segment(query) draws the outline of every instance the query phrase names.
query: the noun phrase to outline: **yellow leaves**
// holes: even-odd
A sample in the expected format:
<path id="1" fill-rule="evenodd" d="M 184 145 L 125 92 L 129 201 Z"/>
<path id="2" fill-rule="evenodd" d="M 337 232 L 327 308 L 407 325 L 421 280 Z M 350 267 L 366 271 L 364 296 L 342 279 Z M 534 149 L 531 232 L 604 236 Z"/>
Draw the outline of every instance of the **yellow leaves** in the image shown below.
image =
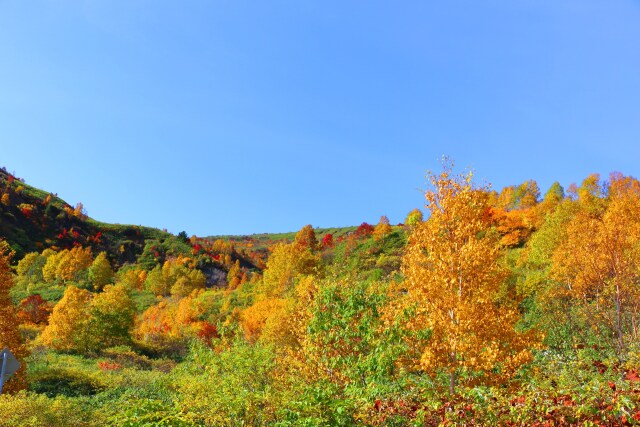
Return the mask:
<path id="1" fill-rule="evenodd" d="M 70 250 L 66 249 L 56 253 L 52 253 L 48 256 L 42 271 L 43 275 L 45 281 L 50 282 L 57 280 L 68 281 L 76 280 L 79 273 L 89 267 L 93 260 L 90 247 L 85 248 L 79 247 L 75 247 Z"/>
<path id="2" fill-rule="evenodd" d="M 89 291 L 72 286 L 69 286 L 65 291 L 63 298 L 56 304 L 50 317 L 49 323 L 42 333 L 41 338 L 43 344 L 57 350 L 67 350 L 75 349 L 82 339 L 83 326 L 88 322 L 88 314 L 92 296 Z"/>
<path id="3" fill-rule="evenodd" d="M 409 291 L 402 299 L 403 303 L 399 308 L 417 306 L 416 317 L 406 325 L 417 330 L 429 329 L 432 336 L 423 344 L 420 365 L 427 371 L 443 369 L 452 374 L 462 369 L 490 370 L 511 354 L 526 349 L 527 340 L 522 341 L 513 328 L 518 317 L 506 307 L 497 305 L 494 301 L 501 284 L 506 277 L 506 272 L 497 261 L 500 255 L 497 235 L 492 230 L 492 220 L 489 211 L 489 194 L 486 190 L 473 188 L 470 175 L 454 177 L 447 168 L 438 176 L 429 176 L 434 188 L 424 195 L 431 215 L 427 221 L 416 226 L 410 238 L 403 260 L 402 270 L 406 278 L 404 285 Z"/>
<path id="4" fill-rule="evenodd" d="M 263 328 L 264 328 L 268 320 L 274 315 L 281 316 L 281 312 L 285 306 L 285 300 L 280 298 L 275 298 L 273 299 L 265 299 L 257 302 L 242 312 L 241 319 L 241 324 L 246 339 L 251 342 L 255 342 L 261 336 Z M 274 328 L 271 328 L 273 333 Z"/>
<path id="5" fill-rule="evenodd" d="M 40 255 L 36 252 L 32 252 L 27 254 L 19 261 L 16 269 L 16 273 L 20 276 L 25 276 L 29 270 L 36 261 Z"/>
<path id="6" fill-rule="evenodd" d="M 611 180 L 608 197 L 604 197 L 605 191 L 596 174 L 584 180 L 578 192 L 579 199 L 573 203 L 576 207 L 576 213 L 566 222 L 566 235 L 552 251 L 550 277 L 562 285 L 547 288 L 539 299 L 566 296 L 574 305 L 583 309 L 585 321 L 606 340 L 613 335 L 619 357 L 623 357 L 625 350 L 625 335 L 629 333 L 632 340 L 637 338 L 636 326 L 640 297 L 640 290 L 637 285 L 640 275 L 637 267 L 640 263 L 640 191 L 640 183 L 635 179 L 613 174 Z"/>
<path id="7" fill-rule="evenodd" d="M 132 326 L 135 313 L 135 307 L 126 287 L 122 285 L 107 285 L 102 293 L 94 295 L 89 291 L 72 286 L 67 287 L 63 297 L 55 306 L 49 321 L 40 338 L 43 344 L 57 350 L 67 351 L 72 350 L 78 350 L 82 351 L 95 349 L 102 345 L 110 346 L 125 343 L 129 338 L 129 331 Z"/>
<path id="8" fill-rule="evenodd" d="M 147 277 L 147 273 L 145 270 L 137 268 L 127 268 L 125 269 L 120 269 L 118 272 L 118 276 L 117 280 L 126 285 L 130 289 L 142 290 L 145 281 Z"/>
<path id="9" fill-rule="evenodd" d="M 95 290 L 100 290 L 112 280 L 114 273 L 110 263 L 107 258 L 105 252 L 101 252 L 96 258 L 93 262 L 89 270 L 89 279 L 93 284 Z"/>
<path id="10" fill-rule="evenodd" d="M 134 305 L 126 287 L 121 284 L 116 285 L 107 285 L 101 293 L 96 294 L 92 301 L 92 308 L 102 312 L 124 312 L 133 314 L 135 311 L 135 305 Z"/>
<path id="11" fill-rule="evenodd" d="M 278 243 L 274 248 L 267 262 L 267 267 L 264 273 L 262 285 L 260 291 L 267 298 L 282 296 L 293 289 L 295 283 L 295 279 L 299 276 L 316 274 L 320 263 L 320 258 L 310 250 L 303 246 L 298 244 L 286 244 Z"/>
<path id="12" fill-rule="evenodd" d="M 422 222 L 423 220 L 423 216 L 422 211 L 416 208 L 409 212 L 405 220 L 405 224 L 411 227 L 413 227 L 417 224 Z"/>
<path id="13" fill-rule="evenodd" d="M 379 222 L 376 226 L 373 233 L 374 240 L 380 240 L 385 238 L 392 230 L 389 221 L 388 217 L 382 215 Z"/>
<path id="14" fill-rule="evenodd" d="M 227 280 L 228 288 L 232 290 L 238 287 L 242 283 L 243 273 L 240 266 L 239 260 L 236 261 L 229 270 L 227 276 Z"/>
<path id="15" fill-rule="evenodd" d="M 201 289 L 205 287 L 206 279 L 201 271 L 197 270 L 192 259 L 187 257 L 179 257 L 166 260 L 162 267 L 156 266 L 147 276 L 145 280 L 145 287 L 150 291 L 156 294 L 165 296 L 169 294 L 180 297 L 187 295 L 195 289 Z"/>
<path id="16" fill-rule="evenodd" d="M 13 379 L 3 389 L 3 393 L 0 399 L 0 416 L 3 426 L 28 426 L 84 427 L 93 426 L 97 424 L 106 425 L 106 420 L 101 419 L 101 415 L 86 409 L 83 405 L 63 396 L 58 396 L 54 398 L 50 398 L 43 394 L 22 391 L 12 396 L 6 396 L 6 391 Z"/>

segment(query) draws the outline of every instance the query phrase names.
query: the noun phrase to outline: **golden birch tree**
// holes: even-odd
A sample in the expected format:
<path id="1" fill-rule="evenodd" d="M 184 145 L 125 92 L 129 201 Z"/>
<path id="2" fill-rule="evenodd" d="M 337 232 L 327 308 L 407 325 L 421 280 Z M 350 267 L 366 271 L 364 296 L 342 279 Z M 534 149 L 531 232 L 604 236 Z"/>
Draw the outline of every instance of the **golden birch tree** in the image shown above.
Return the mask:
<path id="1" fill-rule="evenodd" d="M 451 166 L 446 165 L 441 175 L 429 175 L 433 189 L 425 193 L 426 203 L 430 216 L 426 222 L 417 224 L 411 236 L 403 260 L 406 293 L 401 304 L 415 309 L 415 315 L 407 322 L 408 329 L 416 331 L 428 331 L 429 338 L 423 342 L 418 367 L 431 374 L 444 371 L 449 376 L 449 390 L 453 395 L 460 373 L 473 372 L 488 378 L 491 372 L 498 372 L 500 376 L 506 376 L 521 364 L 529 360 L 531 335 L 517 333 L 514 326 L 519 319 L 515 304 L 497 300 L 497 295 L 507 273 L 499 263 L 500 251 L 497 234 L 492 229 L 488 190 L 473 187 L 471 173 L 465 176 L 452 175 Z"/>
<path id="2" fill-rule="evenodd" d="M 572 299 L 574 305 L 583 309 L 585 318 L 601 341 L 609 344 L 616 352 L 620 360 L 624 360 L 629 342 L 636 342 L 638 338 L 638 325 L 640 309 L 640 268 L 640 182 L 635 179 L 614 174 L 607 190 L 599 181 L 597 174 L 587 177 L 578 191 L 578 211 L 566 226 L 566 236 L 554 251 L 552 258 L 551 278 L 559 284 L 553 291 L 553 296 L 562 291 Z"/>

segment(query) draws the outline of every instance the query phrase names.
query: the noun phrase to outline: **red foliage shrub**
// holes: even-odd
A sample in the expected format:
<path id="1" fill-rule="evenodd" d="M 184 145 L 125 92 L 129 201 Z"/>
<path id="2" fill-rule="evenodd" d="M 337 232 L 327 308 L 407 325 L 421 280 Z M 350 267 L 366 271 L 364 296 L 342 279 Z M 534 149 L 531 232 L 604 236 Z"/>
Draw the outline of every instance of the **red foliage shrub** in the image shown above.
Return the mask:
<path id="1" fill-rule="evenodd" d="M 98 361 L 98 366 L 100 370 L 105 371 L 110 371 L 119 370 L 123 368 L 122 365 L 119 364 L 115 362 L 109 361 Z"/>
<path id="2" fill-rule="evenodd" d="M 374 226 L 371 225 L 365 222 L 364 222 L 355 230 L 354 235 L 358 238 L 367 237 L 373 234 L 374 230 Z"/>
<path id="3" fill-rule="evenodd" d="M 25 322 L 35 324 L 46 324 L 48 320 L 51 310 L 50 304 L 38 294 L 34 294 L 22 300 L 19 307 L 18 318 Z"/>
<path id="4" fill-rule="evenodd" d="M 220 336 L 216 326 L 208 322 L 203 322 L 201 328 L 198 332 L 198 338 L 208 345 L 212 345 L 211 344 L 212 339 L 221 337 Z"/>

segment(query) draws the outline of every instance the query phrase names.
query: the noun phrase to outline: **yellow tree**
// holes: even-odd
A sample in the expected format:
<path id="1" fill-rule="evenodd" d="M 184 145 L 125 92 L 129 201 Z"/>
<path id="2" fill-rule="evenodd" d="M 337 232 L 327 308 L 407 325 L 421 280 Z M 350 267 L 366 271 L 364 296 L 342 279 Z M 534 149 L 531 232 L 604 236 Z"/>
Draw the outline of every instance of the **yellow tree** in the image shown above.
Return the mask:
<path id="1" fill-rule="evenodd" d="M 87 269 L 91 264 L 93 260 L 90 247 L 85 248 L 79 247 L 75 247 L 70 250 L 66 249 L 57 253 L 50 254 L 47 259 L 42 271 L 44 280 L 50 282 L 57 280 L 67 281 L 78 280 L 80 272 Z"/>
<path id="2" fill-rule="evenodd" d="M 423 220 L 423 215 L 422 211 L 416 208 L 409 212 L 405 220 L 405 224 L 411 227 L 415 226 L 417 224 L 422 222 Z"/>
<path id="3" fill-rule="evenodd" d="M 42 333 L 41 337 L 42 341 L 45 345 L 57 350 L 67 351 L 76 349 L 83 344 L 84 334 L 86 330 L 86 326 L 90 319 L 90 308 L 92 295 L 89 291 L 72 286 L 69 286 L 65 291 L 63 297 L 55 306 L 49 320 L 49 324 Z"/>
<path id="4" fill-rule="evenodd" d="M 482 373 L 487 379 L 492 371 L 507 376 L 516 367 L 529 360 L 530 354 L 527 348 L 531 338 L 530 334 L 518 334 L 514 328 L 519 316 L 514 303 L 498 300 L 498 294 L 507 272 L 499 265 L 500 252 L 497 233 L 492 230 L 488 190 L 473 187 L 471 173 L 465 176 L 452 175 L 451 166 L 446 165 L 441 175 L 429 175 L 433 189 L 425 193 L 426 205 L 431 217 L 425 222 L 418 224 L 410 237 L 402 268 L 406 280 L 403 286 L 408 290 L 400 306 L 415 308 L 415 314 L 407 324 L 410 330 L 429 332 L 429 337 L 423 345 L 418 366 L 431 374 L 441 371 L 448 373 L 450 393 L 454 394 L 458 376 L 465 372 Z"/>
<path id="5" fill-rule="evenodd" d="M 93 350 L 100 348 L 100 346 L 108 347 L 125 344 L 129 344 L 131 340 L 131 331 L 134 325 L 134 321 L 136 309 L 129 291 L 123 283 L 116 285 L 107 285 L 101 293 L 95 295 L 91 302 L 90 315 L 90 319 L 87 324 L 84 347 Z"/>
<path id="6" fill-rule="evenodd" d="M 309 249 L 294 242 L 291 244 L 276 244 L 267 262 L 261 289 L 261 293 L 268 297 L 273 297 L 282 296 L 292 290 L 295 283 L 295 279 L 299 276 L 317 274 L 320 264 L 320 258 Z"/>
<path id="7" fill-rule="evenodd" d="M 134 290 L 142 290 L 144 286 L 145 281 L 147 277 L 147 271 L 137 268 L 121 268 L 118 272 L 116 282 L 125 284 L 129 289 Z"/>
<path id="8" fill-rule="evenodd" d="M 640 261 L 640 182 L 632 178 L 619 175 L 612 176 L 607 195 L 597 176 L 593 175 L 586 179 L 579 190 L 578 211 L 566 226 L 566 238 L 562 240 L 553 253 L 551 275 L 560 285 L 554 294 L 562 290 L 571 297 L 575 305 L 584 310 L 585 317 L 601 340 L 606 341 L 613 337 L 612 345 L 621 361 L 626 357 L 627 341 L 636 341 L 638 337 L 638 314 L 640 310 L 640 271 L 638 267 Z"/>
<path id="9" fill-rule="evenodd" d="M 388 217 L 383 215 L 380 219 L 379 223 L 376 226 L 373 233 L 374 240 L 382 240 L 392 231 Z"/>
<path id="10" fill-rule="evenodd" d="M 188 295 L 195 289 L 200 289 L 205 287 L 206 279 L 202 272 L 196 269 L 193 260 L 187 257 L 178 257 L 169 259 L 164 263 L 162 267 L 156 266 L 147 276 L 145 280 L 145 287 L 150 291 L 156 294 L 165 296 L 169 294 L 180 297 Z"/>
<path id="11" fill-rule="evenodd" d="M 44 265 L 42 269 L 43 280 L 46 282 L 53 282 L 56 278 L 58 266 L 62 257 L 65 252 L 68 252 L 68 249 L 60 252 L 48 252 L 46 256 L 46 260 Z"/>
<path id="12" fill-rule="evenodd" d="M 93 259 L 90 247 L 83 248 L 79 246 L 77 246 L 68 251 L 65 256 L 61 259 L 57 269 L 57 274 L 58 278 L 64 281 L 78 280 L 78 275 L 81 271 L 85 270 L 91 266 Z"/>
<path id="13" fill-rule="evenodd" d="M 21 335 L 17 327 L 19 323 L 16 313 L 16 310 L 12 303 L 9 295 L 9 291 L 13 285 L 13 278 L 10 267 L 10 260 L 13 255 L 8 246 L 5 242 L 0 242 L 0 349 L 7 348 L 12 352 L 21 363 L 21 367 L 18 371 L 4 387 L 2 391 L 12 393 L 26 388 L 25 375 L 25 364 L 23 359 L 27 356 L 27 350 L 23 343 Z"/>
<path id="14" fill-rule="evenodd" d="M 283 311 L 286 304 L 286 300 L 281 298 L 273 298 L 269 299 L 264 299 L 257 302 L 243 311 L 241 315 L 241 323 L 244 333 L 246 339 L 254 343 L 260 337 L 267 322 L 276 314 L 280 315 Z"/>
<path id="15" fill-rule="evenodd" d="M 114 272 L 106 256 L 106 252 L 101 252 L 95 259 L 89 268 L 88 278 L 91 281 L 95 290 L 102 290 L 104 286 L 110 283 L 114 276 Z"/>

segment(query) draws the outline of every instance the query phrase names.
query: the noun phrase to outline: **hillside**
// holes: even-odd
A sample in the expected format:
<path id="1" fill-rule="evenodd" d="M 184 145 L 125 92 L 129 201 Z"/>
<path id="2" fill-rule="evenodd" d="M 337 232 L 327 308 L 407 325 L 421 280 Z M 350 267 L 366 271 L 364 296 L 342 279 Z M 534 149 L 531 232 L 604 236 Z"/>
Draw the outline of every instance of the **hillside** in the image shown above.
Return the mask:
<path id="1" fill-rule="evenodd" d="M 0 167 L 0 239 L 5 240 L 15 252 L 13 262 L 21 260 L 26 254 L 51 249 L 55 251 L 66 250 L 76 247 L 89 247 L 94 255 L 104 251 L 113 266 L 117 268 L 126 264 L 138 264 L 149 270 L 164 263 L 168 258 L 179 256 L 194 256 L 199 270 L 203 272 L 209 286 L 226 285 L 227 274 L 237 260 L 239 267 L 249 272 L 260 272 L 264 269 L 271 250 L 275 244 L 292 242 L 297 232 L 279 233 L 266 233 L 250 235 L 225 235 L 200 238 L 195 236 L 188 238 L 185 232 L 176 236 L 155 228 L 134 225 L 112 224 L 97 221 L 89 217 L 81 203 L 73 206 L 53 193 L 34 187 Z M 321 239 L 330 234 L 339 243 L 358 227 L 315 228 L 316 235 Z"/>
<path id="2" fill-rule="evenodd" d="M 16 253 L 15 260 L 19 260 L 27 253 L 48 248 L 56 249 L 66 249 L 76 246 L 90 246 L 95 253 L 106 251 L 113 262 L 119 265 L 129 262 L 134 262 L 143 251 L 146 241 L 150 239 L 167 239 L 171 234 L 154 228 L 132 225 L 110 224 L 99 222 L 87 216 L 80 203 L 74 207 L 54 194 L 31 186 L 22 179 L 16 177 L 3 168 L 0 171 L 0 238 L 5 239 Z"/>
<path id="3" fill-rule="evenodd" d="M 640 180 L 614 173 L 604 182 L 595 174 L 566 191 L 556 182 L 543 197 L 533 180 L 495 192 L 472 184 L 470 177 L 445 172 L 431 177 L 434 189 L 425 194 L 428 219 L 418 209 L 407 214 L 406 225 L 391 226 L 384 216 L 377 225 L 320 229 L 307 225 L 297 232 L 235 236 L 175 236 L 149 228 L 97 223 L 55 196 L 29 186 L 2 171 L 2 229 L 15 249 L 31 251 L 16 262 L 0 251 L 0 347 L 8 347 L 24 365 L 7 383 L 0 400 L 0 415 L 8 426 L 158 426 L 281 425 L 285 426 L 548 425 L 640 425 L 640 364 L 637 328 L 640 274 Z"/>

